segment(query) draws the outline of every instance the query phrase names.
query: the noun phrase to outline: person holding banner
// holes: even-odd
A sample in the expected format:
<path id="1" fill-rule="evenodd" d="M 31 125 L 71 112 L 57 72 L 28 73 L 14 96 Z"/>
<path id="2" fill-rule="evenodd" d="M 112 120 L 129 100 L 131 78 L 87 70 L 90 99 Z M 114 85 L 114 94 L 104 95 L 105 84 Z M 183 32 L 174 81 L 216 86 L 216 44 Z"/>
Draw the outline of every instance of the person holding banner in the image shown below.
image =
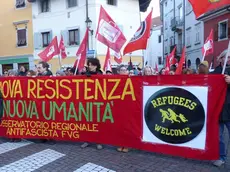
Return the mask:
<path id="1" fill-rule="evenodd" d="M 88 76 L 102 74 L 100 62 L 97 58 L 91 58 L 87 60 L 88 71 L 85 74 Z M 89 143 L 86 142 L 82 144 L 81 147 L 81 148 L 85 148 L 89 146 Z M 97 149 L 99 150 L 103 149 L 103 146 L 101 144 L 97 144 Z"/>
<path id="2" fill-rule="evenodd" d="M 219 64 L 212 73 L 215 74 L 222 74 L 224 69 L 224 75 L 226 83 L 229 84 L 227 91 L 225 102 L 223 106 L 223 107 L 222 111 L 220 115 L 219 128 L 220 133 L 219 136 L 220 155 L 219 160 L 214 161 L 213 164 L 215 166 L 219 167 L 225 164 L 227 158 L 228 150 L 228 145 L 225 145 L 224 138 L 224 129 L 226 125 L 226 127 L 228 131 L 229 137 L 230 139 L 230 65 L 230 61 L 228 57 L 228 54 L 224 53 L 222 53 L 217 59 L 217 60 L 219 63 Z M 229 144 L 229 141 L 228 142 Z"/>
<path id="3" fill-rule="evenodd" d="M 37 66 L 38 77 L 39 76 L 52 76 L 53 75 L 51 71 L 49 69 L 49 64 L 47 62 L 41 61 L 40 61 Z"/>

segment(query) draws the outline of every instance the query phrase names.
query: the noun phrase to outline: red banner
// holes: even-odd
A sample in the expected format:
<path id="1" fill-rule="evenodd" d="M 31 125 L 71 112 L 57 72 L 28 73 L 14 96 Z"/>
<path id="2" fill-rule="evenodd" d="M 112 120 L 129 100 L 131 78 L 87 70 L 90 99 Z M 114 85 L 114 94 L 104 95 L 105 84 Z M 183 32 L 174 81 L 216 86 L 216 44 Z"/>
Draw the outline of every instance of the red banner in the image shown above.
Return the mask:
<path id="1" fill-rule="evenodd" d="M 224 79 L 221 75 L 205 76 L 185 76 L 157 76 L 143 77 L 109 76 L 75 77 L 71 78 L 67 77 L 33 78 L 14 78 L 0 79 L 0 86 L 4 101 L 4 114 L 0 128 L 0 135 L 9 138 L 47 138 L 59 140 L 83 141 L 135 148 L 150 151 L 197 159 L 214 159 L 218 158 L 218 120 L 226 94 L 226 85 Z"/>

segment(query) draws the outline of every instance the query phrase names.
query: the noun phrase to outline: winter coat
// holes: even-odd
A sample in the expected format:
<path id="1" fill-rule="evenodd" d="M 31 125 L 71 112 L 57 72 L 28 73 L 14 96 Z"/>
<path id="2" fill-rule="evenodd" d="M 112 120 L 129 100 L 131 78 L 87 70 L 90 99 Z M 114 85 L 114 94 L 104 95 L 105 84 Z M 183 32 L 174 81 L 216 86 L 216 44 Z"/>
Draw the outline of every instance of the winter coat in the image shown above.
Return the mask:
<path id="1" fill-rule="evenodd" d="M 230 122 L 230 85 L 228 85 L 226 96 L 222 111 L 220 115 L 220 122 Z M 219 66 L 215 68 L 215 70 L 211 73 L 214 74 L 220 74 L 222 73 L 222 69 L 223 69 L 221 65 L 219 65 Z M 227 66 L 225 70 L 225 74 L 229 75 L 230 77 L 230 66 Z"/>

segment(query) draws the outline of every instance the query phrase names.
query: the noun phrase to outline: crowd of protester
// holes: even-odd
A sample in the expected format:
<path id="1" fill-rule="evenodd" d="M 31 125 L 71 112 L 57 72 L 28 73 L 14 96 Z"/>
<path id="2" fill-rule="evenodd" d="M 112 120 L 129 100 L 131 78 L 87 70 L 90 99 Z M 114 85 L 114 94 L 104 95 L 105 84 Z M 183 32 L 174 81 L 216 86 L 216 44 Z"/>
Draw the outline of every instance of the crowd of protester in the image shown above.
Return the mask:
<path id="1" fill-rule="evenodd" d="M 54 75 L 49 68 L 49 64 L 42 61 L 38 63 L 34 70 L 27 70 L 24 66 L 20 66 L 19 70 L 12 70 L 4 71 L 3 77 L 22 76 L 34 77 L 41 76 L 63 76 L 84 75 L 88 76 L 93 75 L 110 75 L 117 74 L 122 75 L 137 76 L 144 75 L 142 76 L 159 75 L 174 75 L 177 69 L 177 65 L 171 65 L 169 70 L 162 68 L 159 72 L 150 66 L 145 66 L 142 71 L 140 68 L 136 67 L 121 65 L 118 67 L 116 71 L 112 71 L 108 70 L 103 73 L 100 62 L 97 58 L 92 58 L 87 60 L 87 65 L 80 71 L 76 71 L 75 67 L 68 67 L 63 70 L 58 70 Z M 227 95 L 226 97 L 226 101 L 224 105 L 223 110 L 220 116 L 220 159 L 214 162 L 214 165 L 219 166 L 223 165 L 226 161 L 227 154 L 226 151 L 226 147 L 224 143 L 224 139 L 223 134 L 224 130 L 224 126 L 227 126 L 228 131 L 230 136 L 230 88 L 228 87 Z M 195 74 L 209 74 L 209 65 L 207 61 L 204 61 L 199 64 L 197 71 L 193 69 L 184 67 L 182 74 L 186 75 Z M 212 73 L 215 74 L 221 74 L 223 67 L 224 62 L 224 58 L 222 57 L 216 60 L 219 64 Z M 230 68 L 227 67 L 224 75 L 226 83 L 230 85 Z M 123 147 L 119 147 L 116 151 L 127 153 L 130 149 Z M 42 139 L 41 142 L 50 142 L 55 143 L 53 140 Z M 84 143 L 80 146 L 83 148 L 89 146 L 89 143 Z M 103 149 L 103 145 L 97 144 L 97 150 Z M 20 142 L 22 139 L 11 139 L 12 142 Z"/>

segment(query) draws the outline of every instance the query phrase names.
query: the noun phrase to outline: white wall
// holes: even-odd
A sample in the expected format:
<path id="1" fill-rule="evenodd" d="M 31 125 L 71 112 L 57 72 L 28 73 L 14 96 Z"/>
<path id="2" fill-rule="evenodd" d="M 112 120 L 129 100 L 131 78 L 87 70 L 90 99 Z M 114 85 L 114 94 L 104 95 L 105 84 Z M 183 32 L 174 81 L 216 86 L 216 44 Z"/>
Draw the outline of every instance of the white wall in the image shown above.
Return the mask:
<path id="1" fill-rule="evenodd" d="M 187 63 L 189 59 L 191 62 L 191 68 L 197 69 L 196 68 L 196 59 L 199 58 L 202 60 L 202 48 L 204 40 L 204 26 L 203 22 L 199 21 L 196 20 L 194 12 L 193 13 L 192 8 L 188 1 L 186 0 L 186 11 L 185 9 L 186 19 L 185 26 L 186 30 L 191 30 L 190 32 L 186 32 L 186 49 L 187 61 Z M 187 41 L 187 37 L 189 37 L 191 44 L 190 46 L 187 46 L 188 45 Z"/>
<path id="2" fill-rule="evenodd" d="M 41 32 L 52 30 L 53 37 L 58 35 L 58 40 L 60 40 L 60 34 L 63 33 L 62 31 L 74 28 L 80 28 L 80 40 L 81 42 L 85 34 L 86 26 L 85 22 L 86 18 L 86 12 L 85 1 L 81 0 L 78 0 L 78 6 L 73 8 L 68 9 L 66 4 L 66 0 L 51 0 L 51 12 L 43 13 L 39 13 L 39 2 L 37 1 L 32 4 L 33 16 L 33 31 L 35 34 Z M 89 0 L 89 17 L 92 21 L 92 25 L 91 29 L 95 30 L 92 38 L 90 38 L 89 49 L 96 49 L 98 55 L 106 55 L 106 46 L 95 40 L 95 36 L 97 24 L 99 16 L 100 8 L 101 4 L 118 25 L 122 25 L 124 34 L 128 42 L 138 28 L 140 24 L 139 4 L 137 0 L 119 0 L 117 6 L 106 5 L 106 0 Z M 75 56 L 78 46 L 67 46 L 67 56 Z M 38 49 L 35 49 L 34 54 L 35 59 L 38 59 L 38 54 L 42 51 L 42 47 Z M 142 55 L 142 51 L 138 51 L 132 54 L 135 55 Z M 93 38 L 93 43 L 92 43 L 90 42 Z"/>
<path id="3" fill-rule="evenodd" d="M 174 1 L 175 1 L 175 17 L 179 16 L 179 9 L 178 7 L 182 5 L 183 8 L 185 8 L 185 39 L 186 51 L 187 61 L 190 60 L 191 62 L 191 68 L 196 68 L 196 63 L 195 63 L 197 58 L 201 58 L 202 54 L 201 49 L 203 45 L 204 40 L 203 39 L 204 31 L 204 27 L 203 22 L 200 22 L 195 19 L 195 17 L 194 13 L 188 3 L 189 3 L 188 0 L 185 0 L 185 7 L 183 7 L 183 0 L 168 0 L 162 0 L 163 6 L 163 14 L 160 15 L 164 15 L 163 21 L 164 29 L 164 53 L 170 53 L 170 37 L 174 37 L 174 32 L 172 31 L 170 26 L 171 22 L 171 20 L 174 16 Z M 175 44 L 178 44 L 178 33 L 175 33 Z M 201 41 L 197 41 L 197 30 L 199 27 L 199 40 Z M 183 35 L 184 29 L 182 26 L 182 44 L 183 42 Z M 188 36 L 191 43 L 191 45 L 188 44 Z M 166 7 L 165 3 L 167 1 L 167 5 Z"/>
<path id="4" fill-rule="evenodd" d="M 145 62 L 148 61 L 148 65 L 154 68 L 157 63 L 159 67 L 158 61 L 158 57 L 162 57 L 163 59 L 163 37 L 161 35 L 161 26 L 159 26 L 154 28 L 153 29 L 153 30 L 150 38 L 148 42 L 148 46 L 147 49 L 145 53 Z M 159 36 L 161 36 L 162 37 L 161 42 L 160 44 L 158 41 Z"/>

